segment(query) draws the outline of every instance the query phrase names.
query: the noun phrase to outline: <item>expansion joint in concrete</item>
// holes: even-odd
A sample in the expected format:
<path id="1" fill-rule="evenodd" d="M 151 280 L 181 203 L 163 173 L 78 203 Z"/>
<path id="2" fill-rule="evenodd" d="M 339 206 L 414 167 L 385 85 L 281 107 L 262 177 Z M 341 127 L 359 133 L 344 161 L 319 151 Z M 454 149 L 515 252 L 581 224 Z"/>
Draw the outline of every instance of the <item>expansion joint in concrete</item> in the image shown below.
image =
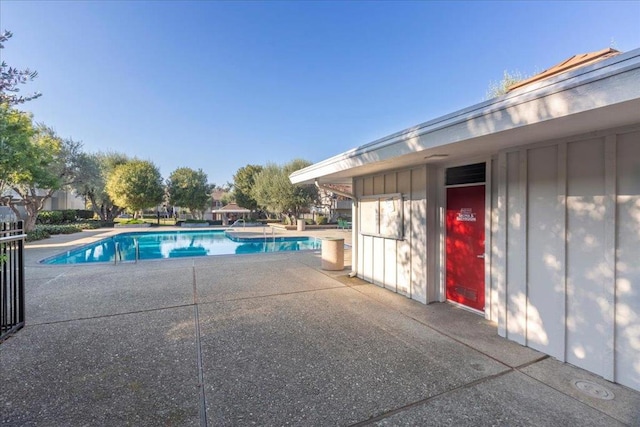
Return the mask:
<path id="1" fill-rule="evenodd" d="M 515 370 L 512 367 L 496 374 L 487 376 L 461 385 L 418 401 L 413 402 L 371 418 L 351 425 L 348 427 L 358 427 L 370 425 L 382 420 L 418 406 L 426 404 L 433 400 L 440 398 L 463 389 L 469 388 L 477 385 L 503 376 Z"/>
<path id="2" fill-rule="evenodd" d="M 25 325 L 25 329 L 46 325 L 51 325 L 81 321 L 99 319 L 116 317 L 129 315 L 132 314 L 139 314 L 162 311 L 170 310 L 178 308 L 190 307 L 194 305 L 190 303 L 191 304 L 182 304 L 163 307 L 129 311 L 117 313 L 105 314 L 67 319 L 42 322 L 30 323 Z"/>
<path id="3" fill-rule="evenodd" d="M 206 397 L 204 376 L 200 325 L 197 289 L 197 283 L 195 263 L 192 265 L 193 285 L 193 297 L 194 317 L 196 348 L 197 367 L 198 375 L 199 406 L 200 427 L 207 427 L 208 423 L 207 420 Z"/>

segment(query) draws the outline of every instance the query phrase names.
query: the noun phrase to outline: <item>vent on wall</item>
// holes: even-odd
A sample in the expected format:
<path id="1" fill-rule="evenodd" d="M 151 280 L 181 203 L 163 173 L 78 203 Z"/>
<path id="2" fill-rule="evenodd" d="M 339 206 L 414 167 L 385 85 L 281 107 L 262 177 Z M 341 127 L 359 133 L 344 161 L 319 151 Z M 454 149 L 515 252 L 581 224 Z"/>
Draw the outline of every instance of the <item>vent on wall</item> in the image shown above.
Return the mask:
<path id="1" fill-rule="evenodd" d="M 486 180 L 486 163 L 479 163 L 451 168 L 446 169 L 446 185 L 457 185 L 477 183 L 484 183 Z"/>

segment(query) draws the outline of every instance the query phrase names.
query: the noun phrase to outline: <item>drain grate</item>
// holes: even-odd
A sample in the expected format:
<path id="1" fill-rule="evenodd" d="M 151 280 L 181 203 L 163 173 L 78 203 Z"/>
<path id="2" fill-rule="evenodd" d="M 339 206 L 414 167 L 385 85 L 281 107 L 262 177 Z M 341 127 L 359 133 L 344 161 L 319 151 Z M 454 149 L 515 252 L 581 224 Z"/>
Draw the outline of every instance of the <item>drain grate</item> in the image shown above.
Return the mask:
<path id="1" fill-rule="evenodd" d="M 589 396 L 605 400 L 613 400 L 615 397 L 614 393 L 606 388 L 597 383 L 586 380 L 574 380 L 573 385 L 576 389 Z"/>

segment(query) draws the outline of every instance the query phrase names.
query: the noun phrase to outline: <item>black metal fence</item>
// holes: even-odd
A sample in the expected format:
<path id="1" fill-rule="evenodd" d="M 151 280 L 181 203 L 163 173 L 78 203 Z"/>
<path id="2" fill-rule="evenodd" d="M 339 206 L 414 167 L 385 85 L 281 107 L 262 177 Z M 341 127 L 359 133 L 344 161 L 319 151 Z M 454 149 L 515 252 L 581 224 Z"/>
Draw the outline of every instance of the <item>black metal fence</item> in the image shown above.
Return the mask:
<path id="1" fill-rule="evenodd" d="M 24 267 L 24 242 L 26 235 L 23 228 L 23 222 L 0 222 L 0 342 L 24 326 L 25 320 L 25 306 Z"/>

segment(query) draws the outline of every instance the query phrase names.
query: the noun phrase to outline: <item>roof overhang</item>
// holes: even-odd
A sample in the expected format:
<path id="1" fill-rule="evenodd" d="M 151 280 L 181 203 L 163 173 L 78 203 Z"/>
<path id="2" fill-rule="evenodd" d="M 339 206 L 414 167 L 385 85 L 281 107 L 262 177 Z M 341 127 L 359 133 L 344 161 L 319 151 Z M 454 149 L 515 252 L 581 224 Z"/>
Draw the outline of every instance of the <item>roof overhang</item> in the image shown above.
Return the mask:
<path id="1" fill-rule="evenodd" d="M 355 148 L 295 172 L 289 177 L 293 183 L 350 183 L 353 177 L 428 163 L 435 164 L 494 154 L 498 151 L 527 144 L 638 123 L 640 122 L 640 48 L 584 67 L 533 83 L 502 96 L 444 116 Z"/>
<path id="2" fill-rule="evenodd" d="M 212 210 L 213 215 L 214 214 L 231 213 L 251 213 L 251 210 L 244 208 L 240 207 L 236 204 L 235 203 L 231 203 L 221 208 L 216 210 Z"/>
<path id="3" fill-rule="evenodd" d="M 212 210 L 211 212 L 214 214 L 233 213 L 251 213 L 251 211 L 247 209 L 240 209 L 226 210 L 221 209 L 217 210 Z"/>

